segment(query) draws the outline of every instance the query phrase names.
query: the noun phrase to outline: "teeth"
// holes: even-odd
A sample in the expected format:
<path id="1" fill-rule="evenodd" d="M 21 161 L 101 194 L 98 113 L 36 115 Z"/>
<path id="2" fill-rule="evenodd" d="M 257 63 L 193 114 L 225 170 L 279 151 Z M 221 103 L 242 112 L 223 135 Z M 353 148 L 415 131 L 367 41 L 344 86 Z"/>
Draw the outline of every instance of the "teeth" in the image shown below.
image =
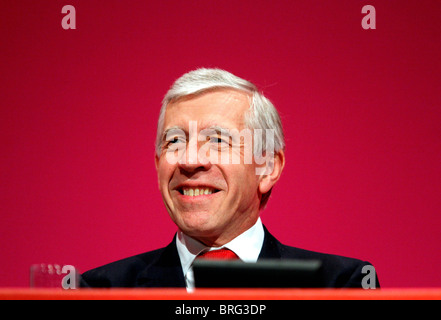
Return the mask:
<path id="1" fill-rule="evenodd" d="M 213 189 L 209 188 L 184 188 L 183 190 L 183 194 L 189 196 L 195 196 L 211 194 L 213 193 Z"/>

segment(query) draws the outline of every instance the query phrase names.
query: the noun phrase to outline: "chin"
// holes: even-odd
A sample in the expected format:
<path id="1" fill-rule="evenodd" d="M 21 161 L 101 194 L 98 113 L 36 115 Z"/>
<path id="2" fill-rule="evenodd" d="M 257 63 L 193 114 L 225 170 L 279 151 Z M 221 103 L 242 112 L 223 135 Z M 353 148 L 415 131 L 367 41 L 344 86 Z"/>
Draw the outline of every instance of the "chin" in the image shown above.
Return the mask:
<path id="1" fill-rule="evenodd" d="M 218 230 L 218 225 L 212 218 L 212 214 L 206 214 L 208 213 L 200 214 L 192 213 L 184 219 L 178 225 L 183 232 L 191 236 L 210 236 L 216 233 L 217 228 Z"/>

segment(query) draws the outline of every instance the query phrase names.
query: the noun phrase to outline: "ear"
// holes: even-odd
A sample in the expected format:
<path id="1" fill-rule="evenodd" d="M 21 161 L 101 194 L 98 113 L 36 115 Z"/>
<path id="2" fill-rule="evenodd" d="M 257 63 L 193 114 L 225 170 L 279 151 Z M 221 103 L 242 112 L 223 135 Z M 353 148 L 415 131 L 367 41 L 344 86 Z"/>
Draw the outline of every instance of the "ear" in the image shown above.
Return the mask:
<path id="1" fill-rule="evenodd" d="M 157 172 L 159 165 L 159 158 L 156 153 L 155 151 L 155 167 Z"/>
<path id="2" fill-rule="evenodd" d="M 158 170 L 159 166 L 159 158 L 156 153 L 155 151 L 155 166 L 157 174 L 157 179 L 158 187 L 160 190 L 160 185 L 159 174 Z"/>
<path id="3" fill-rule="evenodd" d="M 262 195 L 270 191 L 279 179 L 283 170 L 285 163 L 285 158 L 283 150 L 282 150 L 275 154 L 273 159 L 267 163 L 268 169 L 266 174 L 262 175 L 259 183 L 259 190 Z M 271 166 L 273 170 L 271 172 Z"/>

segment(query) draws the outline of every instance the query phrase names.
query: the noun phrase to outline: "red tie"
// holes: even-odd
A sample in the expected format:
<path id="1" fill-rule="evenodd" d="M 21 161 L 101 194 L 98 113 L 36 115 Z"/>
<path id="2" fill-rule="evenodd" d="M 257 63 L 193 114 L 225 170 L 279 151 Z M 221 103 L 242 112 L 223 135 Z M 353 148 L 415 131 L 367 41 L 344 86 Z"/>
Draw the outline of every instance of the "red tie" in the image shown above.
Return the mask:
<path id="1" fill-rule="evenodd" d="M 230 260 L 234 259 L 238 259 L 238 257 L 233 251 L 224 248 L 224 249 L 215 250 L 209 251 L 199 254 L 197 258 L 208 259 Z"/>

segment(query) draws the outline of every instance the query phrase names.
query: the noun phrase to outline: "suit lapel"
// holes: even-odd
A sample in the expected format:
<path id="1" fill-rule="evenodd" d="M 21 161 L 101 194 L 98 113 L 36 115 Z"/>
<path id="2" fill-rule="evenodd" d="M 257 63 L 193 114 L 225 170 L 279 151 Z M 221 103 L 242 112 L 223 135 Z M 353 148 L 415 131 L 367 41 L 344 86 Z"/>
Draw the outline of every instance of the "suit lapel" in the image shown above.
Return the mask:
<path id="1" fill-rule="evenodd" d="M 281 250 L 282 246 L 280 242 L 273 236 L 271 235 L 265 226 L 264 227 L 264 232 L 265 232 L 263 245 L 261 251 L 259 255 L 258 260 L 265 259 L 281 259 Z"/>
<path id="2" fill-rule="evenodd" d="M 158 258 L 143 270 L 138 277 L 136 287 L 185 287 L 186 285 L 180 261 L 175 242 L 175 237 L 173 241 L 160 253 Z"/>
<path id="3" fill-rule="evenodd" d="M 174 237 L 172 242 L 159 253 L 157 258 L 151 263 L 140 273 L 135 287 L 186 287 L 185 281 Z M 265 259 L 281 259 L 281 255 L 282 245 L 275 237 L 271 235 L 264 225 L 264 242 L 258 260 Z"/>

